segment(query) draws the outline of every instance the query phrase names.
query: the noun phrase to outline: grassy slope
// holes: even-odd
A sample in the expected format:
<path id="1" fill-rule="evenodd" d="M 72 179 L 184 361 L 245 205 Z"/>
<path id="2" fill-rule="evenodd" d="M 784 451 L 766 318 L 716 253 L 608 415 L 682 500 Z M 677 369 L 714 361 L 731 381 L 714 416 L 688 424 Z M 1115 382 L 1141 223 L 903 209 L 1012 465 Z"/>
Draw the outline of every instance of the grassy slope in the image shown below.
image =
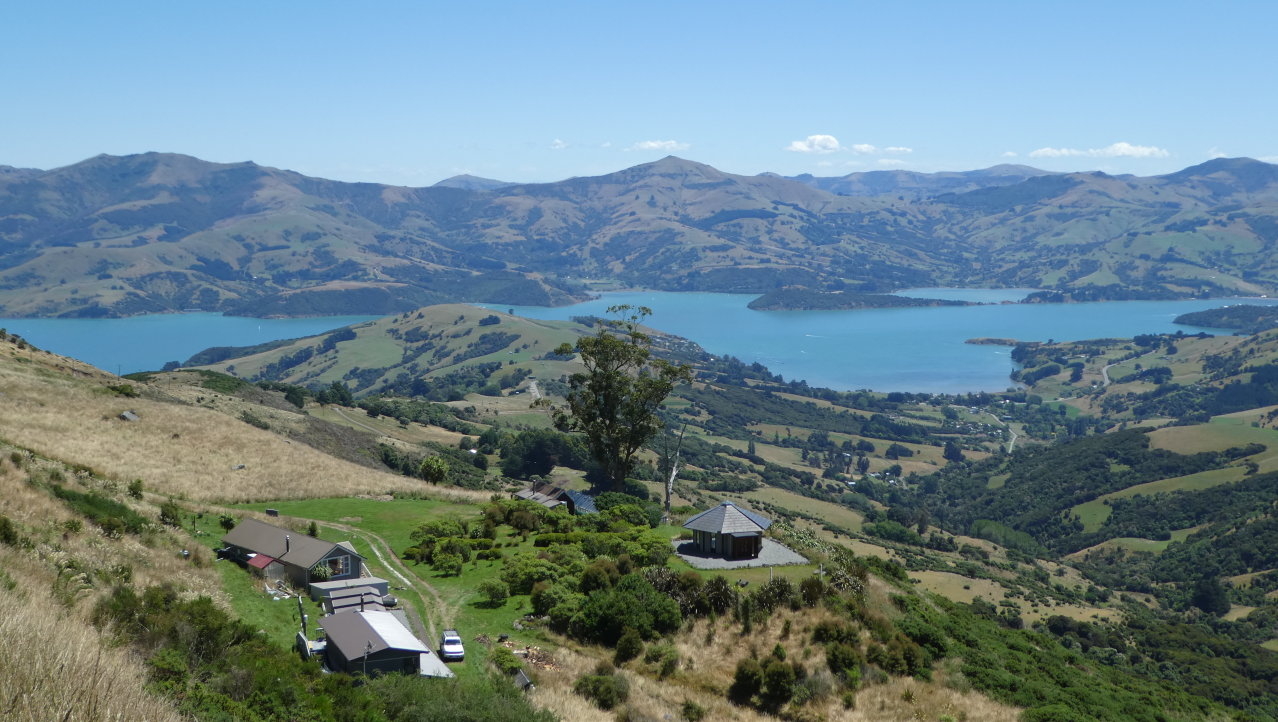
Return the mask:
<path id="1" fill-rule="evenodd" d="M 251 379 L 257 378 L 266 366 L 307 348 L 316 348 L 317 354 L 305 362 L 291 368 L 276 380 L 306 385 L 330 383 L 349 379 L 348 374 L 357 369 L 383 369 L 376 379 L 359 389 L 359 393 L 374 393 L 402 371 L 428 378 L 485 362 L 497 361 L 510 368 L 503 369 L 502 373 L 525 368 L 535 376 L 556 377 L 563 373 L 564 363 L 543 360 L 539 358 L 565 342 L 571 343 L 585 328 L 570 322 L 538 321 L 459 304 L 445 304 L 387 317 L 353 327 L 358 338 L 339 343 L 337 348 L 322 354 L 317 352 L 324 336 L 308 337 L 277 349 L 212 365 L 207 368 Z M 460 360 L 460 354 L 483 334 L 496 332 L 516 334 L 519 338 L 495 352 Z M 432 348 L 408 364 L 403 362 L 425 343 L 432 343 Z M 491 315 L 502 319 L 498 324 L 480 326 L 478 321 Z"/>

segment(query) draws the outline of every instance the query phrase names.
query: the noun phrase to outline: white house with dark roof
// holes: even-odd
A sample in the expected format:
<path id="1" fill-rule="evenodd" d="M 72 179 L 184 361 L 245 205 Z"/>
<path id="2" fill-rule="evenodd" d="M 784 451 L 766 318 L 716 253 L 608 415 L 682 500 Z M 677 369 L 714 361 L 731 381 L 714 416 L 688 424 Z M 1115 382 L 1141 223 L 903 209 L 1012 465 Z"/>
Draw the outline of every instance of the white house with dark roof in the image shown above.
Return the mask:
<path id="1" fill-rule="evenodd" d="M 763 532 L 773 523 L 767 518 L 736 506 L 732 501 L 723 501 L 720 505 L 691 517 L 683 526 L 693 532 L 693 543 L 702 554 L 730 559 L 748 559 L 757 557 L 762 547 Z"/>

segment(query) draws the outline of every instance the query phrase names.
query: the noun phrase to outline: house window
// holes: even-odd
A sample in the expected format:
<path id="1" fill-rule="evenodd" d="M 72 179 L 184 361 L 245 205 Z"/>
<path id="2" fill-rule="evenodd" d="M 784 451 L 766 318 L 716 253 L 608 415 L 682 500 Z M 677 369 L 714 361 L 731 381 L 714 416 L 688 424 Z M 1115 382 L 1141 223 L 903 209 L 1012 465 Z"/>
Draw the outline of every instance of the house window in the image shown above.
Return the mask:
<path id="1" fill-rule="evenodd" d="M 343 555 L 335 558 L 330 558 L 327 560 L 330 576 L 334 577 L 349 574 L 350 570 L 350 560 L 348 556 Z"/>

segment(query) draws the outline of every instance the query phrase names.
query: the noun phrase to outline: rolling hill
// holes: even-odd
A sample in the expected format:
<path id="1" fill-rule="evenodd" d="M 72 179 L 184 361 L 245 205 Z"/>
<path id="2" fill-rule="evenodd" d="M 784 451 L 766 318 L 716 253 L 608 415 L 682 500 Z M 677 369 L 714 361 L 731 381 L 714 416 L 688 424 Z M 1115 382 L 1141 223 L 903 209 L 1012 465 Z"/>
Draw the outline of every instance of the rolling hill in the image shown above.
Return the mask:
<path id="1" fill-rule="evenodd" d="M 1249 159 L 1217 159 L 1164 176 L 1140 177 L 1087 173 L 1049 174 L 1016 165 L 955 174 L 862 174 L 832 179 L 734 175 L 674 156 L 602 176 L 539 184 L 511 184 L 459 177 L 425 189 L 337 182 L 247 163 L 217 164 L 175 154 L 150 153 L 125 157 L 101 156 L 51 171 L 7 169 L 0 176 L 0 314 L 15 316 L 113 316 L 197 308 L 258 316 L 399 312 L 446 300 L 560 305 L 584 295 L 590 279 L 675 291 L 763 292 L 790 285 L 829 290 L 879 291 L 919 285 L 1013 286 L 1043 288 L 1064 298 L 1115 298 L 1270 293 L 1278 290 L 1278 167 Z"/>

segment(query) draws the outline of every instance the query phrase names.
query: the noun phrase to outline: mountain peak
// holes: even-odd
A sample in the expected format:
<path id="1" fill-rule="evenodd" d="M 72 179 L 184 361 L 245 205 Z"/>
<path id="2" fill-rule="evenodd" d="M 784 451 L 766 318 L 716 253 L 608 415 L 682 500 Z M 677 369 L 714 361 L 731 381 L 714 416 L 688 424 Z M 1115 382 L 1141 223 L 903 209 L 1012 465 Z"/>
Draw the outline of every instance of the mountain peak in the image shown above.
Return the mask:
<path id="1" fill-rule="evenodd" d="M 1179 182 L 1194 180 L 1208 180 L 1236 187 L 1248 192 L 1255 191 L 1278 183 L 1278 165 L 1272 164 L 1246 157 L 1235 158 L 1215 158 L 1161 177 L 1168 180 Z"/>
<path id="2" fill-rule="evenodd" d="M 476 191 L 494 190 L 514 185 L 513 183 L 466 174 L 459 174 L 437 182 L 431 187 L 442 187 Z"/>

